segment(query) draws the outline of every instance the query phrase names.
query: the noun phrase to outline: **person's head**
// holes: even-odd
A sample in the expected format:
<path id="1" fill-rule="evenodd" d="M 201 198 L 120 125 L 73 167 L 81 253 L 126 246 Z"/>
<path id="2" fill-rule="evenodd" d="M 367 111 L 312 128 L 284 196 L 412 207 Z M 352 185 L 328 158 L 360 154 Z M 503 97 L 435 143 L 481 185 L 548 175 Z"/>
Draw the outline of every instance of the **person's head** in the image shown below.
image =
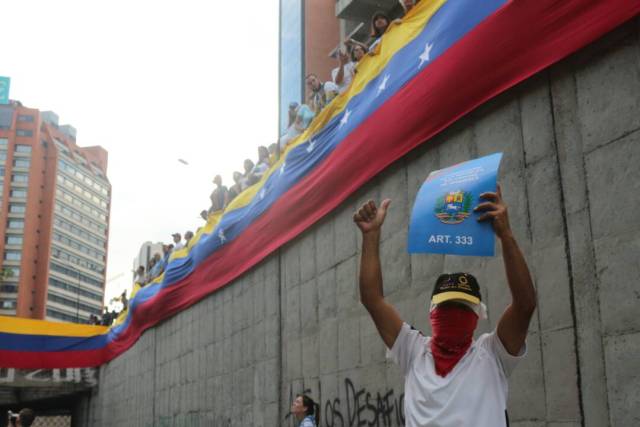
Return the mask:
<path id="1" fill-rule="evenodd" d="M 137 272 L 138 275 L 143 275 L 145 271 L 145 267 L 141 265 L 141 266 L 138 267 Z"/>
<path id="2" fill-rule="evenodd" d="M 365 56 L 366 52 L 363 46 L 359 44 L 355 44 L 352 49 L 351 52 L 351 57 L 353 62 L 358 62 Z"/>
<path id="3" fill-rule="evenodd" d="M 32 425 L 35 419 L 35 414 L 33 410 L 28 408 L 23 408 L 19 413 L 16 422 L 16 426 L 24 427 L 28 427 Z"/>
<path id="4" fill-rule="evenodd" d="M 179 233 L 174 233 L 173 235 L 172 233 L 173 242 L 177 244 L 179 244 L 182 239 L 181 234 Z"/>
<path id="5" fill-rule="evenodd" d="M 184 238 L 186 242 L 189 242 L 190 239 L 193 238 L 193 232 L 189 231 L 188 231 L 184 233 Z"/>
<path id="6" fill-rule="evenodd" d="M 383 12 L 378 12 L 374 13 L 371 19 L 371 37 L 378 38 L 384 34 L 388 27 L 390 23 L 390 18 Z"/>
<path id="7" fill-rule="evenodd" d="M 320 80 L 316 74 L 310 73 L 312 74 L 307 75 L 306 80 L 307 87 L 311 90 L 315 92 L 319 91 L 321 89 L 322 85 Z"/>
<path id="8" fill-rule="evenodd" d="M 293 415 L 299 420 L 303 419 L 305 417 L 310 415 L 316 417 L 316 423 L 318 423 L 319 413 L 319 405 L 315 402 L 310 397 L 305 394 L 298 394 L 292 403 L 290 410 Z"/>
<path id="9" fill-rule="evenodd" d="M 154 255 L 154 259 L 156 262 L 160 261 L 162 257 L 160 253 L 155 253 Z M 163 248 L 164 250 L 164 247 Z"/>
<path id="10" fill-rule="evenodd" d="M 401 5 L 404 10 L 405 14 L 406 13 L 414 7 L 416 3 L 416 0 L 399 0 L 400 5 Z"/>
<path id="11" fill-rule="evenodd" d="M 250 159 L 245 159 L 244 164 L 245 174 L 248 174 L 253 169 L 255 165 L 253 161 Z"/>
<path id="12" fill-rule="evenodd" d="M 213 183 L 217 185 L 217 186 L 221 186 L 222 184 L 222 179 L 221 175 L 216 175 L 213 180 Z"/>
<path id="13" fill-rule="evenodd" d="M 480 288 L 475 277 L 468 273 L 454 273 L 450 274 L 443 274 L 438 277 L 432 295 L 430 309 L 430 319 L 434 336 L 443 333 L 447 334 L 453 331 L 457 334 L 463 334 L 467 339 L 471 337 L 477 325 L 478 318 L 486 318 L 486 309 L 481 300 Z M 465 338 L 460 335 L 460 339 Z"/>
<path id="14" fill-rule="evenodd" d="M 267 147 L 265 146 L 259 146 L 258 149 L 258 159 L 259 163 L 261 161 L 268 160 L 269 156 L 269 151 Z"/>
<path id="15" fill-rule="evenodd" d="M 168 247 L 170 253 L 174 248 L 174 245 L 173 244 L 169 244 Z"/>
<path id="16" fill-rule="evenodd" d="M 239 184 L 242 177 L 243 176 L 241 172 L 235 171 L 233 173 L 233 179 L 236 184 Z"/>
<path id="17" fill-rule="evenodd" d="M 200 217 L 206 221 L 207 219 L 208 221 L 208 211 L 205 209 L 200 212 Z"/>

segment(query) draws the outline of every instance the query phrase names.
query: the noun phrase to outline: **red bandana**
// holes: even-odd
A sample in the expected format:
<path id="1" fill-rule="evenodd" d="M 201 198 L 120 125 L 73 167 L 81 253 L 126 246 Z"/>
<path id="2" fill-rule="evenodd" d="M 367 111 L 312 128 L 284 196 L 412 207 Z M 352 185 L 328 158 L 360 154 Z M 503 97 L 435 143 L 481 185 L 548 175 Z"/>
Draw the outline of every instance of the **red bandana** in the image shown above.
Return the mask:
<path id="1" fill-rule="evenodd" d="M 430 317 L 432 328 L 432 338 L 430 342 L 431 349 L 434 359 L 436 372 L 439 376 L 444 377 L 454 368 L 457 363 L 466 353 L 471 344 L 474 331 L 477 325 L 478 317 L 473 311 L 453 305 L 437 307 L 430 313 Z"/>

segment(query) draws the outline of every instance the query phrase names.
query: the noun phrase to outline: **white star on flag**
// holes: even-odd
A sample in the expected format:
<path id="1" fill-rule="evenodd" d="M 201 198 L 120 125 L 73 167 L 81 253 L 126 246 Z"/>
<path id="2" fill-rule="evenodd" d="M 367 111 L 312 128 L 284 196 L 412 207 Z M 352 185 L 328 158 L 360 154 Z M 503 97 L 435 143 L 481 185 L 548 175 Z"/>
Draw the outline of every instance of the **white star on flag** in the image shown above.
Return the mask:
<path id="1" fill-rule="evenodd" d="M 280 175 L 281 175 L 285 172 L 286 162 L 283 162 L 283 163 L 280 169 Z"/>
<path id="2" fill-rule="evenodd" d="M 218 236 L 220 240 L 221 243 L 224 243 L 226 241 L 226 237 L 222 228 L 218 232 Z"/>
<path id="3" fill-rule="evenodd" d="M 384 91 L 386 88 L 387 81 L 389 80 L 390 76 L 389 74 L 386 74 L 383 79 L 383 80 L 378 87 L 376 97 L 380 95 L 382 91 Z"/>
<path id="4" fill-rule="evenodd" d="M 430 61 L 430 53 L 433 47 L 433 43 L 428 43 L 428 41 L 425 45 L 424 51 L 419 57 L 420 61 L 419 66 L 420 69 L 422 67 L 424 63 Z"/>
<path id="5" fill-rule="evenodd" d="M 309 154 L 310 153 L 314 150 L 315 142 L 316 141 L 312 140 L 309 143 L 309 145 L 306 150 Z"/>
<path id="6" fill-rule="evenodd" d="M 264 188 L 262 188 L 259 194 L 259 196 L 261 200 L 264 199 L 266 192 Z"/>
<path id="7" fill-rule="evenodd" d="M 344 114 L 343 117 L 340 122 L 339 128 L 340 128 L 347 124 L 349 117 L 351 114 L 351 110 L 347 109 Z"/>

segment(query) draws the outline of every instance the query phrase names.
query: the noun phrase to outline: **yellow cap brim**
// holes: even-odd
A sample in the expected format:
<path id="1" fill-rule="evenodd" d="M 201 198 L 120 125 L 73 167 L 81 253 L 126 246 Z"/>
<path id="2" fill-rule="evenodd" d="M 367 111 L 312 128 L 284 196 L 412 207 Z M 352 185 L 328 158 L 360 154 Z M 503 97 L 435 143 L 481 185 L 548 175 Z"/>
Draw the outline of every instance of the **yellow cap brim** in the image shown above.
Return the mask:
<path id="1" fill-rule="evenodd" d="M 438 304 L 442 303 L 446 301 L 455 300 L 460 300 L 467 301 L 473 304 L 480 304 L 480 299 L 472 295 L 466 294 L 468 293 L 453 291 L 445 292 L 434 295 L 431 300 L 433 304 Z"/>

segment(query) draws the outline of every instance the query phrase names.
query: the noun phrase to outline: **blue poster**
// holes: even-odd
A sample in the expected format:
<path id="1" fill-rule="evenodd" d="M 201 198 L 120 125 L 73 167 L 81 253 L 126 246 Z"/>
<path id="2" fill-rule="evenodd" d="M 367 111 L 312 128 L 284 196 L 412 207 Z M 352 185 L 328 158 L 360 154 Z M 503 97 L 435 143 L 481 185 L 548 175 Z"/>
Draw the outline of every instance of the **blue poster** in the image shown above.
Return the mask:
<path id="1" fill-rule="evenodd" d="M 490 222 L 478 223 L 477 218 L 482 214 L 472 211 L 478 204 L 484 201 L 479 199 L 479 195 L 485 192 L 495 192 L 498 169 L 503 153 L 496 153 L 485 157 L 460 163 L 444 169 L 431 172 L 420 189 L 413 208 L 409 231 L 408 249 L 410 253 L 431 253 L 476 256 L 494 256 L 495 236 Z"/>
<path id="2" fill-rule="evenodd" d="M 4 77 L 0 76 L 0 104 L 8 104 L 9 102 L 10 77 Z"/>

